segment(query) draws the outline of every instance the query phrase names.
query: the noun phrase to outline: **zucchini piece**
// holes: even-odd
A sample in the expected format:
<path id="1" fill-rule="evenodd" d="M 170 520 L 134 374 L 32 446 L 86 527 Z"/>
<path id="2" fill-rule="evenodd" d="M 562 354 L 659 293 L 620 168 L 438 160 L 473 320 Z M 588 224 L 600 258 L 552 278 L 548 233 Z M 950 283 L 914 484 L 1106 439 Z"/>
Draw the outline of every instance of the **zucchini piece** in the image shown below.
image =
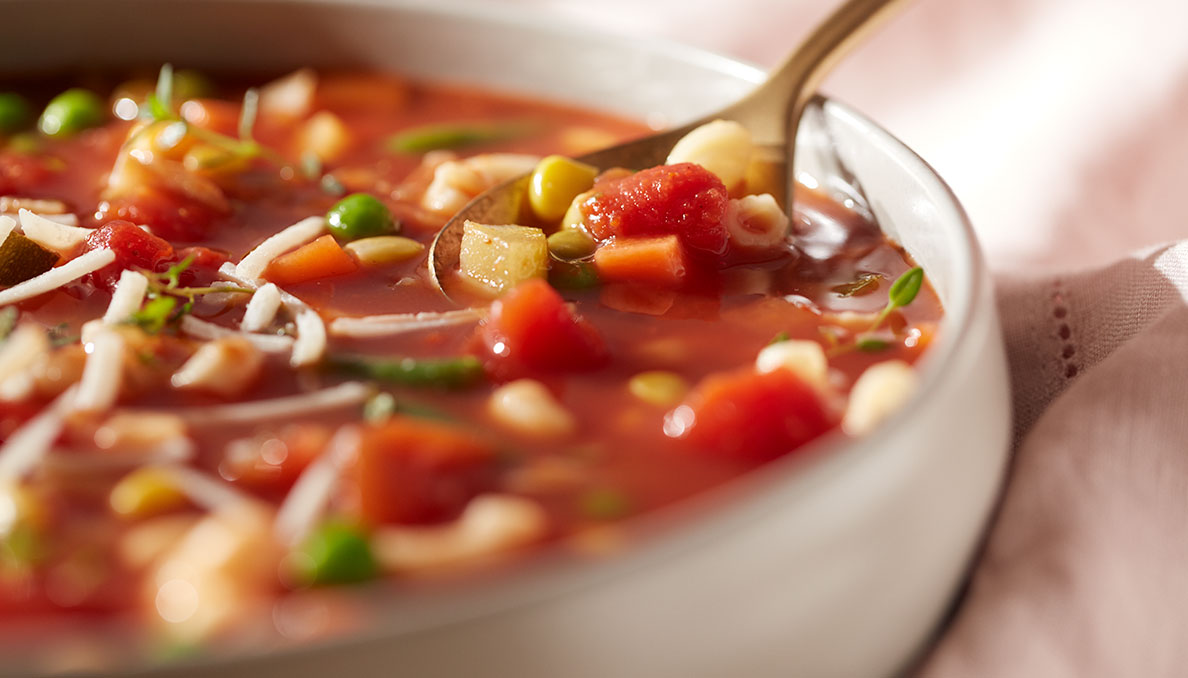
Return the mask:
<path id="1" fill-rule="evenodd" d="M 59 255 L 17 232 L 11 232 L 0 246 L 0 285 L 11 286 L 26 281 L 51 269 L 58 261 Z"/>

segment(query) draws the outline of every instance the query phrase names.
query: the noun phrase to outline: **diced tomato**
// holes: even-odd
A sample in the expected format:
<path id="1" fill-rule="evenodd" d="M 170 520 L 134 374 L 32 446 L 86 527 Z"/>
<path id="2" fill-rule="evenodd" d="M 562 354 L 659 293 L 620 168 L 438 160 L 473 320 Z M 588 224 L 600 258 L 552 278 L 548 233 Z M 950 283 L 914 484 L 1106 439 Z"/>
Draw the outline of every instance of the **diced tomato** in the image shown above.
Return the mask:
<path id="1" fill-rule="evenodd" d="M 665 430 L 670 436 L 682 439 L 700 451 L 750 462 L 761 462 L 773 459 L 796 449 L 825 433 L 836 424 L 814 389 L 789 370 L 783 369 L 761 374 L 748 368 L 706 377 L 684 403 L 668 415 Z"/>
<path id="2" fill-rule="evenodd" d="M 114 289 L 122 271 L 131 268 L 140 268 L 148 270 L 156 270 L 163 264 L 167 264 L 175 259 L 174 249 L 170 243 L 163 239 L 147 232 L 129 221 L 117 220 L 108 223 L 88 236 L 85 247 L 87 251 L 108 247 L 115 252 L 116 258 L 113 263 L 91 274 L 91 280 L 97 286 L 109 290 Z"/>
<path id="3" fill-rule="evenodd" d="M 608 281 L 639 282 L 670 288 L 680 287 L 686 280 L 692 266 L 678 237 L 673 235 L 659 237 L 641 238 L 617 238 L 602 245 L 595 251 L 594 260 L 600 279 Z"/>
<path id="4" fill-rule="evenodd" d="M 217 272 L 220 266 L 231 259 L 227 253 L 201 246 L 194 246 L 180 249 L 176 251 L 175 258 L 178 262 L 189 258 L 191 263 L 180 276 L 179 281 L 183 286 L 204 286 L 217 279 Z"/>
<path id="5" fill-rule="evenodd" d="M 182 104 L 180 111 L 185 121 L 197 127 L 232 136 L 236 134 L 241 111 L 241 106 L 237 103 L 214 99 L 192 99 Z"/>
<path id="6" fill-rule="evenodd" d="M 254 454 L 241 457 L 229 454 L 220 467 L 220 471 L 234 482 L 239 483 L 269 498 L 280 499 L 291 487 L 301 473 L 324 449 L 332 434 L 332 430 L 326 426 L 312 423 L 295 423 L 280 431 L 277 437 L 260 440 L 260 445 L 253 450 Z"/>
<path id="7" fill-rule="evenodd" d="M 717 255 L 726 251 L 728 236 L 723 220 L 729 199 L 728 190 L 716 175 L 692 162 L 649 168 L 623 178 L 602 182 L 581 206 L 585 223 L 597 239 L 606 240 L 617 236 L 634 237 L 676 234 L 687 247 Z"/>
<path id="8" fill-rule="evenodd" d="M 362 435 L 357 467 L 357 478 L 361 511 L 364 519 L 379 523 L 422 524 L 452 519 L 458 515 L 472 498 L 490 487 L 493 482 L 495 451 L 490 445 L 470 434 L 447 424 L 404 417 L 398 417 L 367 428 Z"/>
<path id="9" fill-rule="evenodd" d="M 293 251 L 278 257 L 271 262 L 263 274 L 266 279 L 279 285 L 287 285 L 347 274 L 358 270 L 359 266 L 358 262 L 340 246 L 332 235 L 326 234 Z"/>
<path id="10" fill-rule="evenodd" d="M 593 326 L 575 314 L 556 291 L 543 280 L 533 279 L 521 284 L 492 304 L 489 315 L 477 331 L 482 352 L 486 354 L 488 371 L 497 379 L 509 379 L 531 373 L 548 373 L 562 371 L 581 371 L 601 367 L 609 357 L 601 337 Z"/>
<path id="11" fill-rule="evenodd" d="M 213 223 L 220 215 L 216 210 L 193 201 L 179 199 L 164 193 L 145 191 L 132 198 L 120 198 L 101 202 L 94 217 L 98 221 L 123 220 L 148 226 L 154 233 L 169 240 L 195 241 L 204 239 Z"/>

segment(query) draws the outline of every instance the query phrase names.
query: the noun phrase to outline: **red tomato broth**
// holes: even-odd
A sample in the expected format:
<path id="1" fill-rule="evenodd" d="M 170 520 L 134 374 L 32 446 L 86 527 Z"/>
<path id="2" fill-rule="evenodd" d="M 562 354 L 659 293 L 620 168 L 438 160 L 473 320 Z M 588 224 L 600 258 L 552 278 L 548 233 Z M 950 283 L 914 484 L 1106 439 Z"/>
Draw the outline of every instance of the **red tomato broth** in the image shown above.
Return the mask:
<path id="1" fill-rule="evenodd" d="M 768 458 L 691 452 L 686 441 L 664 434 L 664 416 L 672 409 L 639 401 L 626 388 L 630 377 L 649 370 L 669 370 L 695 387 L 708 377 L 753 365 L 756 354 L 776 336 L 822 341 L 823 312 L 876 312 L 885 304 L 888 285 L 912 266 L 906 255 L 866 220 L 817 193 L 804 190 L 793 227 L 800 251 L 730 267 L 691 290 L 667 291 L 672 305 L 658 317 L 608 308 L 599 290 L 561 292 L 583 322 L 595 329 L 608 357 L 581 370 L 535 374 L 574 417 L 576 430 L 560 441 L 533 438 L 500 428 L 487 408 L 493 384 L 458 390 L 385 386 L 398 402 L 446 414 L 445 424 L 484 442 L 493 453 L 475 452 L 466 458 L 466 493 L 430 507 L 366 508 L 385 491 L 381 479 L 351 480 L 362 469 L 398 475 L 402 463 L 374 456 L 349 468 L 336 512 L 359 511 L 358 487 L 375 480 L 382 485 L 364 490 L 363 522 L 442 523 L 457 519 L 471 495 L 493 490 L 530 498 L 542 507 L 550 522 L 540 544 L 564 540 L 593 525 L 614 522 L 673 504 L 760 467 Z M 647 132 L 642 125 L 564 106 L 375 74 L 325 73 L 313 109 L 335 112 L 355 138 L 351 148 L 324 168 L 346 184 L 362 181 L 404 220 L 404 235 L 428 243 L 444 216 L 427 217 L 401 184 L 421 166 L 421 155 L 393 153 L 383 142 L 401 130 L 443 122 L 514 122 L 532 133 L 461 150 L 461 156 L 493 152 L 577 154 L 563 143 L 565 132 L 579 126 L 618 140 Z M 112 545 L 136 523 L 110 519 L 105 493 L 123 474 L 110 471 L 72 488 L 64 484 L 54 498 L 54 526 L 88 520 L 104 525 L 97 549 L 108 563 L 100 585 L 74 602 L 48 596 L 44 578 L 55 562 L 72 554 L 67 535 L 48 533 L 59 551 L 18 588 L 0 577 L 0 624 L 9 616 L 131 613 L 151 617 L 139 588 L 147 570 L 122 566 Z M 324 214 L 337 199 L 317 184 L 257 160 L 231 183 L 232 211 L 209 218 L 206 237 L 171 240 L 175 250 L 198 244 L 238 259 L 265 238 L 310 215 Z M 407 261 L 284 286 L 325 318 L 452 309 L 453 305 L 429 286 L 424 253 Z M 62 200 L 91 227 L 110 220 L 94 213 L 103 201 L 102 185 L 131 123 L 113 120 L 66 140 L 45 140 L 42 153 L 56 168 L 20 190 L 21 196 Z M 276 506 L 311 459 L 308 448 L 274 460 L 232 467 L 225 453 L 231 440 L 284 438 L 285 421 L 191 428 L 188 432 L 197 452 L 191 465 Z M 422 358 L 463 355 L 477 350 L 474 325 L 459 325 L 379 338 L 331 337 L 327 353 Z M 111 298 L 107 291 L 74 285 L 19 304 L 22 319 L 77 335 L 84 321 L 101 316 Z M 346 376 L 319 369 L 292 370 L 283 354 L 264 356 L 263 377 L 239 396 L 244 402 L 279 397 L 341 383 Z M 156 410 L 226 404 L 218 395 L 177 391 L 166 380 L 120 394 L 119 410 Z M 829 364 L 842 375 L 838 390 L 843 396 L 866 366 L 886 360 L 915 361 L 925 346 L 896 341 L 876 355 L 858 351 L 840 352 Z M 549 458 L 577 469 L 579 477 L 567 486 L 512 489 L 514 473 Z M 916 300 L 890 316 L 899 327 L 924 327 L 929 338 L 942 311 L 935 293 L 926 284 Z M 254 130 L 257 142 L 285 154 L 293 147 L 293 124 L 263 119 Z M 37 397 L 30 402 L 0 402 L 0 433 L 8 436 L 49 400 Z M 331 431 L 361 418 L 357 405 L 301 418 L 301 423 Z M 591 493 L 605 490 L 626 498 L 622 515 L 591 516 L 582 504 Z M 223 307 L 198 302 L 192 315 L 230 328 L 243 318 L 243 303 Z M 772 282 L 769 294 L 734 293 L 729 278 L 738 271 L 758 271 Z M 245 88 L 262 81 L 222 77 L 215 95 L 237 101 Z M 846 297 L 834 289 L 851 283 L 863 273 L 879 274 L 879 283 L 864 293 Z M 65 437 L 80 453 L 95 453 L 84 436 Z M 26 161 L 0 147 L 0 169 Z M 268 595 L 282 594 L 286 587 L 279 579 L 268 586 Z M 380 93 L 359 99 L 360 88 Z M 628 293 L 653 294 L 647 286 Z M 189 504 L 174 512 L 194 512 Z"/>

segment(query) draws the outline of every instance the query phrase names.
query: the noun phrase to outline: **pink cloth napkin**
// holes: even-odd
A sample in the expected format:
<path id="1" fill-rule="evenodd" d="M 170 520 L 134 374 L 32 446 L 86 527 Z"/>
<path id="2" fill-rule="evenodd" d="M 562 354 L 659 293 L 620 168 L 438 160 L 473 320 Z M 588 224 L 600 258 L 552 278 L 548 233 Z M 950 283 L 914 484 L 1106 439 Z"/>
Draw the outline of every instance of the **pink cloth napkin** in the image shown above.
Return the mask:
<path id="1" fill-rule="evenodd" d="M 1188 453 L 1188 241 L 1188 199 L 1188 3 L 1183 0 L 919 0 L 838 69 L 825 88 L 886 126 L 936 166 L 968 208 L 999 281 L 999 302 L 1010 359 L 1017 418 L 1015 458 L 1002 505 L 956 617 L 918 671 L 926 678 L 1182 676 L 1188 664 Z M 838 0 L 600 0 L 503 0 L 540 6 L 590 24 L 689 42 L 771 66 L 820 18 L 836 5 Z M 1171 244 L 1125 254 L 1163 241 Z"/>

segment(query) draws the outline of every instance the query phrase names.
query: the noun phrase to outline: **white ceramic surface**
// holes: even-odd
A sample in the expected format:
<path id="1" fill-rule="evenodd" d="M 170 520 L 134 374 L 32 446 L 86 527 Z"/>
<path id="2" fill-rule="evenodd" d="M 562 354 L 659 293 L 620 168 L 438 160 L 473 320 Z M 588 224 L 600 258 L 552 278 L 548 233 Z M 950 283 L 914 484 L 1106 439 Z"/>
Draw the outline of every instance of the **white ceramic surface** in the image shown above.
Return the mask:
<path id="1" fill-rule="evenodd" d="M 165 668 L 152 675 L 287 676 L 489 676 L 543 677 L 890 676 L 905 665 L 929 638 L 954 596 L 991 511 L 1004 471 L 1009 432 L 1008 393 L 1003 351 L 989 281 L 964 213 L 942 181 L 915 155 L 873 124 L 839 103 L 829 102 L 809 120 L 801 166 L 829 185 L 839 183 L 839 166 L 855 178 L 887 231 L 924 265 L 948 310 L 939 339 L 922 364 L 923 387 L 917 397 L 874 436 L 842 447 L 834 438 L 690 506 L 697 519 L 661 530 L 620 558 L 581 566 L 549 558 L 492 584 L 432 596 L 375 595 L 376 622 L 364 635 L 288 652 Z M 763 76 L 752 67 L 694 50 L 612 37 L 487 10 L 405 2 L 273 0 L 0 0 L 7 36 L 0 43 L 0 73 L 161 61 L 203 66 L 360 64 L 535 94 L 656 121 L 690 119 L 736 97 Z"/>

